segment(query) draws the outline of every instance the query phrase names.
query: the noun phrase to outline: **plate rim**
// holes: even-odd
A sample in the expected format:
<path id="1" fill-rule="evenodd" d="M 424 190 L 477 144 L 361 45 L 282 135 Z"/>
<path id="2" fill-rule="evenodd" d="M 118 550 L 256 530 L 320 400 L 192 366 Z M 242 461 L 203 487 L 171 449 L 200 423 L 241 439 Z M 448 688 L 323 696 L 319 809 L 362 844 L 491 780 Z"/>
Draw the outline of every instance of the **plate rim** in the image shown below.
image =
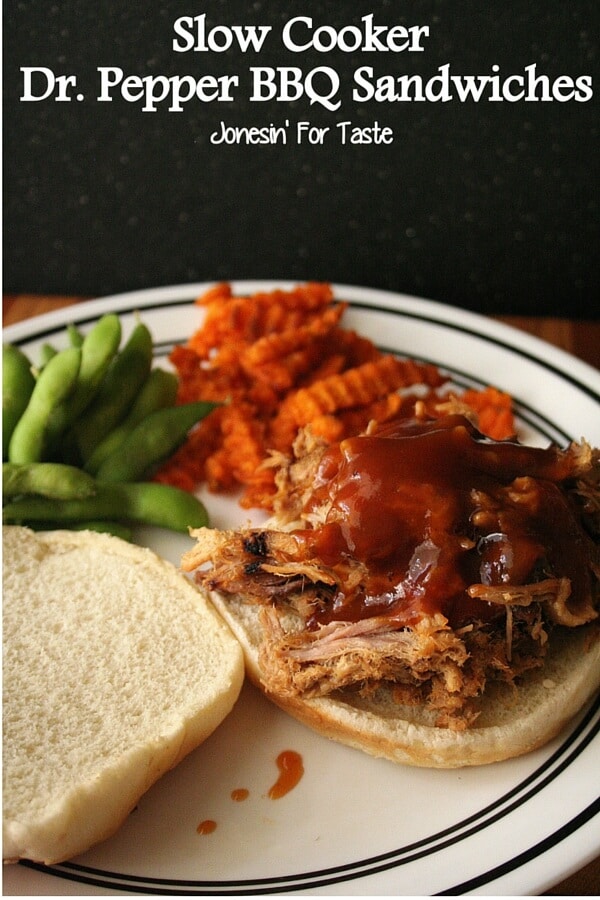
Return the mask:
<path id="1" fill-rule="evenodd" d="M 493 316 L 400 291 L 334 282 L 323 282 L 331 285 L 335 298 L 343 301 L 345 295 L 357 307 L 362 299 L 369 296 L 388 303 L 393 300 L 410 304 L 432 323 L 454 327 L 451 317 L 455 317 L 463 330 L 473 330 L 475 335 L 497 340 L 499 335 L 504 338 L 508 347 L 530 354 L 535 361 L 547 365 L 543 355 L 549 351 L 566 367 L 574 367 L 579 371 L 578 378 L 583 387 L 588 379 L 598 383 L 598 392 L 600 396 L 600 370 L 562 348 L 556 346 L 536 335 L 532 335 L 511 324 L 497 320 Z M 91 321 L 103 312 L 105 306 L 114 309 L 136 308 L 137 303 L 148 309 L 161 304 L 192 302 L 194 298 L 224 280 L 163 285 L 151 288 L 143 288 L 90 298 L 56 310 L 49 311 L 7 326 L 2 330 L 14 341 L 27 340 L 33 322 L 53 328 L 59 325 L 65 325 L 74 319 L 80 322 Z M 251 293 L 262 290 L 291 289 L 304 282 L 296 280 L 251 280 L 228 280 L 234 293 Z M 561 375 L 568 374 L 561 368 Z"/>
<path id="2" fill-rule="evenodd" d="M 397 303 L 413 308 L 415 317 L 428 323 L 470 332 L 477 338 L 502 343 L 507 349 L 528 357 L 547 368 L 549 353 L 553 361 L 552 366 L 561 376 L 600 401 L 600 371 L 566 351 L 511 325 L 482 314 L 421 297 L 389 290 L 332 283 L 335 299 L 349 299 L 351 306 L 372 308 L 393 312 Z M 4 339 L 18 343 L 43 336 L 45 330 L 56 331 L 72 321 L 82 323 L 93 321 L 107 309 L 119 312 L 131 312 L 137 307 L 149 310 L 167 305 L 192 304 L 194 298 L 220 281 L 207 281 L 148 288 L 88 299 L 70 306 L 44 313 L 3 328 Z M 263 290 L 289 289 L 301 283 L 297 280 L 230 280 L 234 293 L 250 293 Z M 596 857 L 598 851 L 590 850 L 586 858 L 581 858 L 572 865 L 573 872 Z M 65 878 L 69 876 L 44 867 L 43 872 Z M 546 881 L 543 885 L 537 880 L 532 889 L 545 889 L 550 886 Z M 560 878 L 567 877 L 568 873 L 562 870 L 554 876 Z M 400 312 L 411 315 L 404 307 Z"/>

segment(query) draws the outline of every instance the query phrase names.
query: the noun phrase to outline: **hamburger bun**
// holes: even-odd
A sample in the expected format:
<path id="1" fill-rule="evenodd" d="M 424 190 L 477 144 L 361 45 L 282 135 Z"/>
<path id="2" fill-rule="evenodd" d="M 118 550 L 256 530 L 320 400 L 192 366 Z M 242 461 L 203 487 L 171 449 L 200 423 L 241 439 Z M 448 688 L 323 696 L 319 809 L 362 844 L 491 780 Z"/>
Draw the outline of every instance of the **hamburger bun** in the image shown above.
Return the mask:
<path id="1" fill-rule="evenodd" d="M 330 444 L 306 430 L 299 432 L 292 457 L 274 454 L 276 491 L 272 499 L 273 516 L 260 528 L 191 531 L 198 543 L 182 557 L 181 564 L 208 593 L 244 648 L 248 675 L 277 705 L 325 736 L 399 763 L 433 767 L 477 766 L 519 756 L 543 745 L 559 733 L 600 687 L 600 558 L 598 506 L 600 454 L 586 442 L 540 448 L 486 438 L 462 411 L 444 410 L 438 417 L 422 409 Z"/>
<path id="2" fill-rule="evenodd" d="M 244 674 L 242 649 L 211 605 L 173 566 L 150 551 L 111 536 L 90 532 L 55 531 L 37 534 L 23 527 L 3 526 L 3 704 L 3 859 L 11 862 L 24 858 L 49 864 L 69 859 L 114 833 L 152 784 L 206 739 L 230 712 L 241 690 Z"/>
<path id="3" fill-rule="evenodd" d="M 385 687 L 366 697 L 350 691 L 339 692 L 336 696 L 309 698 L 282 696 L 268 690 L 262 680 L 259 660 L 260 646 L 265 638 L 257 605 L 250 605 L 241 597 L 224 596 L 213 591 L 210 598 L 243 647 L 248 678 L 277 705 L 296 719 L 326 737 L 373 755 L 406 765 L 437 768 L 454 768 L 499 762 L 537 749 L 558 735 L 600 688 L 600 633 L 596 625 L 554 630 L 543 666 L 527 673 L 516 687 L 498 684 L 485 694 L 481 713 L 475 725 L 461 731 L 437 727 L 424 707 L 399 705 Z"/>

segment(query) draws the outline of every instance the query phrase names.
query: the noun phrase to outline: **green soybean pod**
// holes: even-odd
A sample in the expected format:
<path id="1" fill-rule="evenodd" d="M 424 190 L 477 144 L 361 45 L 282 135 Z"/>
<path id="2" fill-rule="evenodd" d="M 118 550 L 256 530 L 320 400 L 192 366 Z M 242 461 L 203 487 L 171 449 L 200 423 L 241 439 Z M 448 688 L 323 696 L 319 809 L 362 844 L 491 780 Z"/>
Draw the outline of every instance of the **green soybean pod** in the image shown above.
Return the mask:
<path id="1" fill-rule="evenodd" d="M 135 482 L 111 486 L 119 489 L 124 502 L 124 519 L 156 526 L 187 534 L 190 528 L 207 526 L 209 521 L 207 511 L 203 503 L 192 494 L 173 486 L 156 482 Z"/>
<path id="2" fill-rule="evenodd" d="M 48 423 L 52 412 L 72 391 L 76 381 L 81 359 L 81 350 L 77 348 L 68 348 L 56 354 L 42 370 L 36 382 L 26 407 L 15 427 L 9 443 L 8 456 L 10 462 L 25 464 L 41 461 L 45 448 Z"/>
<path id="3" fill-rule="evenodd" d="M 83 338 L 80 346 L 81 354 L 81 362 L 77 380 L 73 391 L 67 400 L 53 410 L 48 429 L 49 442 L 55 445 L 69 424 L 77 418 L 92 401 L 109 366 L 119 347 L 121 339 L 121 325 L 118 316 L 114 314 L 108 314 L 101 317 L 91 330 Z"/>
<path id="4" fill-rule="evenodd" d="M 96 491 L 96 484 L 92 476 L 78 468 L 60 463 L 48 462 L 43 462 L 20 465 L 8 462 L 3 464 L 2 477 L 3 498 L 32 494 L 57 499 L 78 499 L 93 496 Z"/>
<path id="5" fill-rule="evenodd" d="M 67 332 L 70 344 L 70 346 L 77 347 L 81 347 L 84 342 L 84 336 L 82 332 L 76 327 L 74 323 L 69 323 L 66 327 Z"/>
<path id="6" fill-rule="evenodd" d="M 122 539 L 128 542 L 132 541 L 132 529 L 120 522 L 105 520 L 93 520 L 75 523 L 71 523 L 68 529 L 77 531 L 86 530 L 113 535 Z"/>
<path id="7" fill-rule="evenodd" d="M 158 410 L 149 415 L 132 430 L 123 443 L 113 454 L 106 458 L 96 473 L 97 481 L 110 482 L 133 482 L 141 479 L 155 466 L 166 459 L 182 444 L 191 428 L 219 404 L 210 402 L 200 401 Z"/>
<path id="8" fill-rule="evenodd" d="M 101 440 L 124 418 L 150 372 L 152 361 L 152 337 L 144 323 L 138 322 L 125 345 L 112 361 L 92 403 L 73 424 L 72 436 L 81 462 L 85 463 Z"/>
<path id="9" fill-rule="evenodd" d="M 58 351 L 56 347 L 49 343 L 44 343 L 40 349 L 40 353 L 38 365 L 38 371 L 41 371 L 47 364 L 52 357 L 56 355 Z"/>
<path id="10" fill-rule="evenodd" d="M 17 347 L 11 344 L 3 344 L 2 389 L 2 420 L 3 460 L 7 459 L 10 440 L 16 425 L 28 404 L 36 382 L 31 362 L 25 353 Z"/>
<path id="11" fill-rule="evenodd" d="M 95 475 L 102 462 L 118 449 L 131 431 L 150 414 L 161 408 L 171 406 L 175 403 L 178 386 L 178 379 L 175 374 L 160 368 L 154 368 L 149 374 L 125 419 L 98 444 L 85 464 L 85 470 Z"/>
<path id="12" fill-rule="evenodd" d="M 152 482 L 138 482 L 118 484 L 98 484 L 95 496 L 78 500 L 54 500 L 38 496 L 15 499 L 3 507 L 3 523 L 10 524 L 44 522 L 73 523 L 98 520 L 123 521 L 157 526 L 187 534 L 189 528 L 205 527 L 208 523 L 208 514 L 202 502 L 193 495 L 173 486 Z"/>

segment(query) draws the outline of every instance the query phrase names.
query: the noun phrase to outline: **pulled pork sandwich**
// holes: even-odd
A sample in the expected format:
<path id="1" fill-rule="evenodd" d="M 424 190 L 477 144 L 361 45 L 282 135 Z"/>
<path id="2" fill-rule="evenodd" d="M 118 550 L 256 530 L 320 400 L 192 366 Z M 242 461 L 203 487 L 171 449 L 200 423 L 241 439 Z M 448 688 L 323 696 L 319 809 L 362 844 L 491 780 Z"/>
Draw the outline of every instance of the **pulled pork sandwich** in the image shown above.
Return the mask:
<path id="1" fill-rule="evenodd" d="M 264 528 L 221 531 L 202 529 L 192 532 L 198 543 L 183 558 L 182 565 L 210 595 L 244 647 L 248 676 L 280 707 L 327 736 L 379 756 L 414 765 L 447 767 L 488 763 L 525 753 L 551 740 L 600 687 L 600 635 L 598 613 L 600 575 L 599 454 L 583 441 L 565 449 L 528 447 L 515 441 L 489 440 L 460 412 L 433 418 L 417 407 L 415 416 L 368 429 L 366 433 L 327 447 L 301 431 L 291 460 L 278 460 L 276 512 Z"/>

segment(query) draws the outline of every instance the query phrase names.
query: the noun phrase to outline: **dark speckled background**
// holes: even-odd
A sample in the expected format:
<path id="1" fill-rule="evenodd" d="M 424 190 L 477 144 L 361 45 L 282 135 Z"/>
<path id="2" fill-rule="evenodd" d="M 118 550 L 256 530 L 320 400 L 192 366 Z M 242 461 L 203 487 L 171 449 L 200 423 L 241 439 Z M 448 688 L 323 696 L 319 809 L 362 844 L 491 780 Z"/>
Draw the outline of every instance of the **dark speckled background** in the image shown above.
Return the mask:
<path id="1" fill-rule="evenodd" d="M 4 291 L 100 294 L 165 284 L 230 278 L 319 279 L 393 289 L 484 312 L 560 315 L 594 318 L 600 316 L 597 267 L 600 250 L 598 220 L 598 62 L 600 3 L 561 0 L 485 2 L 481 0 L 425 0 L 354 2 L 159 2 L 74 0 L 44 4 L 30 0 L 9 0 L 4 5 Z M 446 62 L 455 74 L 488 74 L 495 63 L 504 74 L 520 73 L 534 62 L 541 74 L 593 75 L 595 97 L 588 103 L 352 103 L 351 74 L 358 65 L 372 64 L 378 74 L 420 74 L 429 79 Z M 241 74 L 234 104 L 188 104 L 182 113 L 143 113 L 138 103 L 97 103 L 97 66 L 121 65 L 127 74 Z M 422 54 L 289 54 L 279 40 L 281 26 L 294 15 L 311 15 L 318 24 L 349 25 L 371 11 L 379 24 L 429 24 L 430 34 Z M 332 126 L 342 120 L 393 127 L 395 139 L 391 146 L 344 146 L 334 137 L 323 146 L 212 146 L 207 137 L 222 118 L 230 125 L 279 125 L 286 119 Z M 307 103 L 249 103 L 247 70 L 250 65 L 332 65 L 342 76 L 342 109 L 332 113 Z M 275 27 L 260 56 L 231 51 L 225 54 L 173 53 L 171 24 L 178 16 L 205 13 L 211 24 L 269 24 Z M 19 67 L 36 65 L 75 75 L 86 100 L 80 103 L 19 103 L 22 83 Z"/>

